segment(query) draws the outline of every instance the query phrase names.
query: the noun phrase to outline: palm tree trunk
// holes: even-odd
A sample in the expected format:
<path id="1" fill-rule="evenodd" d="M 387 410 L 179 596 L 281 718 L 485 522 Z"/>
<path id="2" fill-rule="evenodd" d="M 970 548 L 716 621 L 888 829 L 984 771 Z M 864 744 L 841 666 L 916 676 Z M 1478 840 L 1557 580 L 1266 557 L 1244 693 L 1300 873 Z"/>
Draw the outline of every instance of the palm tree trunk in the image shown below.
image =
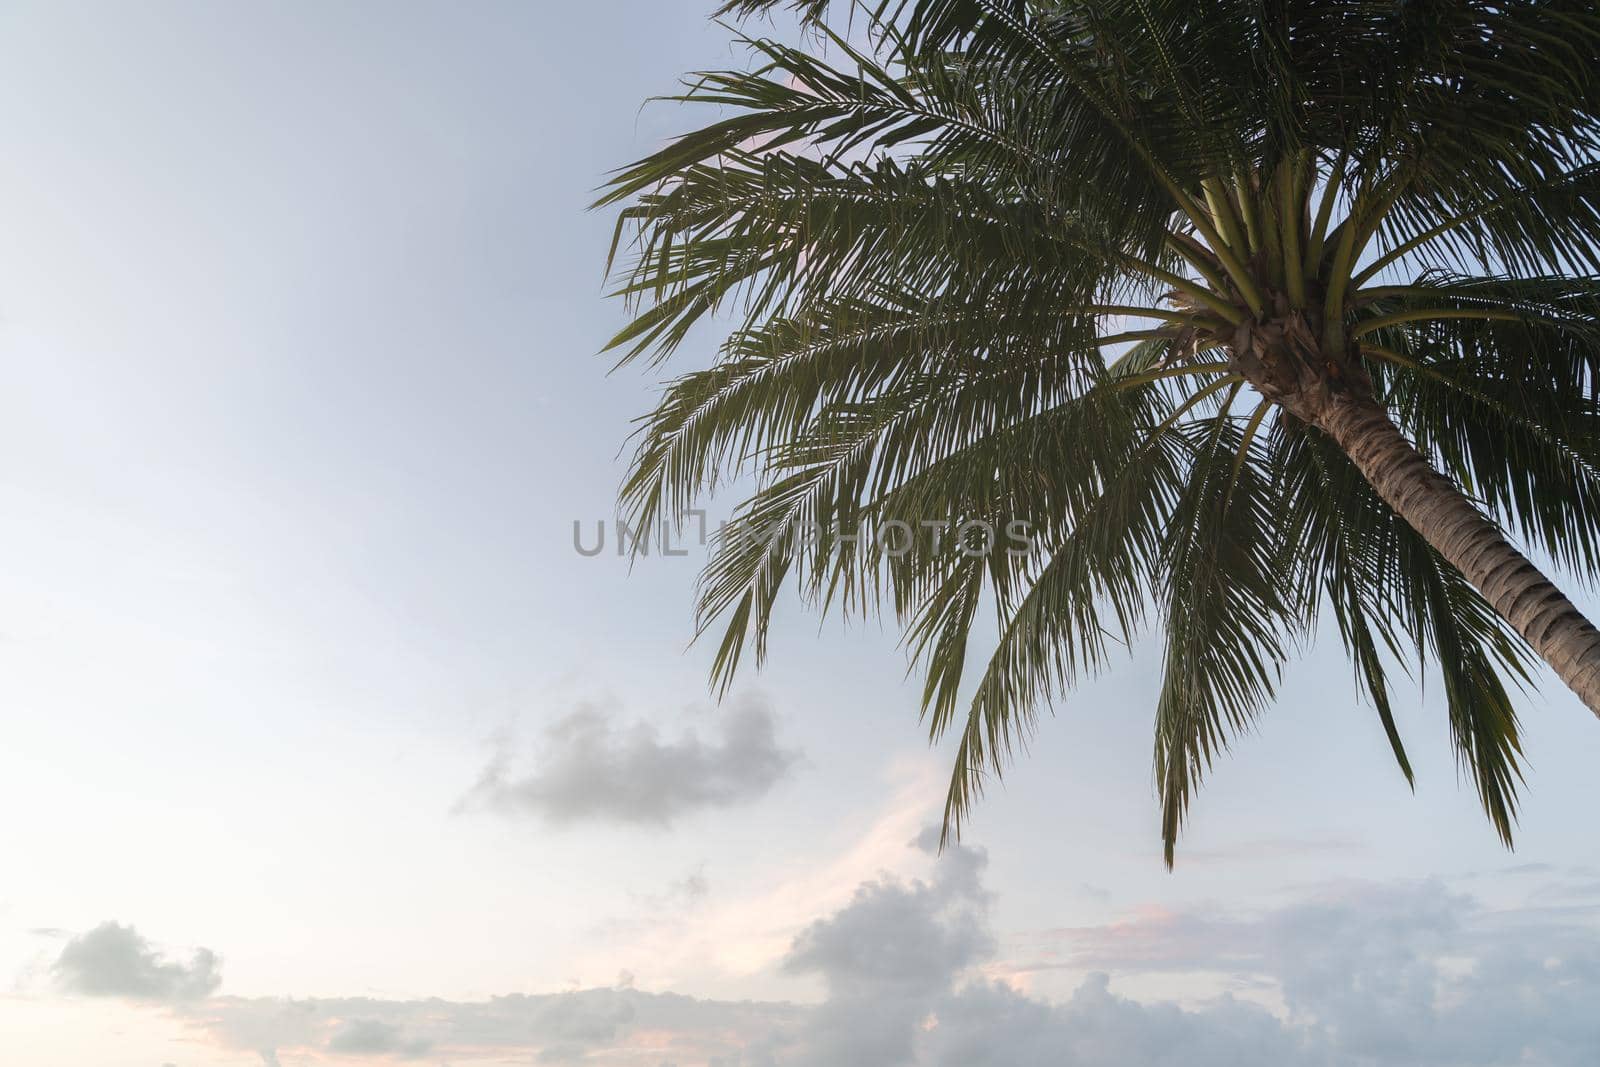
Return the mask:
<path id="1" fill-rule="evenodd" d="M 1315 422 L 1338 443 L 1382 499 L 1463 575 L 1551 667 L 1589 709 L 1600 717 L 1600 633 L 1564 594 L 1503 536 L 1498 528 L 1449 480 L 1437 472 L 1401 433 L 1381 406 L 1373 401 L 1345 394 L 1331 398 Z"/>

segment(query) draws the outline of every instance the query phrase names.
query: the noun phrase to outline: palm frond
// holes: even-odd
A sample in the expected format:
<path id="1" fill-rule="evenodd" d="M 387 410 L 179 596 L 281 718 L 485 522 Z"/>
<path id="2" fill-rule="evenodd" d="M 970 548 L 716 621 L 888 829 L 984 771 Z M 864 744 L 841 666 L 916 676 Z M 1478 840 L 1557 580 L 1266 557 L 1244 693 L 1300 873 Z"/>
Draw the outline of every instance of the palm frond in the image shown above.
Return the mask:
<path id="1" fill-rule="evenodd" d="M 740 35 L 749 66 L 694 75 L 672 99 L 700 110 L 705 123 L 612 175 L 597 204 L 620 209 L 608 267 L 631 317 L 606 346 L 620 364 L 682 358 L 707 326 L 727 331 L 709 362 L 675 376 L 639 425 L 621 503 L 633 524 L 652 529 L 733 480 L 757 485 L 716 540 L 697 595 L 698 632 L 721 631 L 712 681 L 725 688 L 748 653 L 760 663 L 781 592 L 792 586 L 819 612 L 892 613 L 923 682 L 922 708 L 932 736 L 958 735 L 945 832 L 958 832 L 974 801 L 1053 704 L 1156 621 L 1166 640 L 1154 751 L 1166 862 L 1212 762 L 1267 709 L 1289 656 L 1330 618 L 1408 782 L 1414 774 L 1397 726 L 1394 667 L 1442 682 L 1452 741 L 1496 831 L 1510 843 L 1522 770 L 1513 690 L 1528 683 L 1529 643 L 1582 695 L 1575 656 L 1600 656 L 1600 633 L 1585 629 L 1571 656 L 1551 655 L 1541 626 L 1507 624 L 1464 576 L 1479 558 L 1418 534 L 1407 501 L 1328 412 L 1357 410 L 1406 463 L 1432 465 L 1423 489 L 1483 515 L 1459 522 L 1502 549 L 1501 528 L 1588 581 L 1600 570 L 1600 191 L 1600 15 L 1592 0 L 1116 0 L 1046 3 L 1023 0 L 724 0 L 718 13 L 741 20 L 786 9 L 805 27 L 798 44 Z M 999 640 L 976 679 L 968 667 L 990 603 Z"/>

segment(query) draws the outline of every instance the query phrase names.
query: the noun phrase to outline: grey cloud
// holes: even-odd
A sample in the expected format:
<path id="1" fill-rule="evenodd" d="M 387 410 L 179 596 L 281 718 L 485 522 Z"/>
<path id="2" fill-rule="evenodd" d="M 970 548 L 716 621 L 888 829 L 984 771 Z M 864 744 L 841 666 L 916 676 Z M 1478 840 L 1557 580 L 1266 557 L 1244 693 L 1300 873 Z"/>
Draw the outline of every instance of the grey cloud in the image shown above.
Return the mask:
<path id="1" fill-rule="evenodd" d="M 992 953 L 995 945 L 986 924 L 987 895 L 980 884 L 987 857 L 980 851 L 956 846 L 939 863 L 931 883 L 882 880 L 865 883 L 857 889 L 849 905 L 831 917 L 814 922 L 798 935 L 784 966 L 791 971 L 821 973 L 835 994 L 849 996 L 884 990 L 901 990 L 921 994 L 946 983 L 967 967 Z"/>
<path id="2" fill-rule="evenodd" d="M 1086 974 L 1065 1000 L 1048 1001 L 979 975 L 995 954 L 982 851 L 957 847 L 942 856 L 925 882 L 880 878 L 861 885 L 847 905 L 801 930 L 783 963 L 785 971 L 820 978 L 827 995 L 821 1005 L 713 1001 L 623 987 L 472 1002 L 337 999 L 286 1001 L 214 997 L 173 1009 L 227 1047 L 257 1052 L 269 1066 L 283 1053 L 393 1058 L 427 1045 L 430 1055 L 457 1065 L 513 1060 L 609 1067 L 671 1063 L 687 1067 L 1369 1067 L 1591 1067 L 1600 1041 L 1600 936 L 1588 911 L 1537 908 L 1498 913 L 1438 882 L 1331 886 L 1302 891 L 1289 905 L 1252 914 L 1152 913 L 1104 926 L 1044 932 L 1032 938 L 1040 950 L 1058 953 L 1048 964 Z M 1121 978 L 1154 972 L 1191 977 L 1196 989 L 1223 979 L 1237 989 L 1270 991 L 1282 1012 L 1227 994 L 1188 1005 L 1136 1000 L 1116 992 Z"/>
<path id="3" fill-rule="evenodd" d="M 958 847 L 944 853 L 930 882 L 875 881 L 862 886 L 844 909 L 800 933 L 786 962 L 787 969 L 820 974 L 830 994 L 801 1031 L 790 1062 L 807 1067 L 1010 1067 L 1051 1064 L 1066 1067 L 1223 1067 L 1278 1067 L 1284 1063 L 1313 1064 L 1311 1039 L 1257 1006 L 1226 998 L 1195 1012 L 1168 1003 L 1147 1005 L 1112 994 L 1106 974 L 1092 974 L 1066 1003 L 1054 1004 L 1031 998 L 1006 985 L 972 977 L 973 967 L 992 959 L 996 944 L 987 919 L 989 896 L 982 882 L 987 857 L 981 850 Z M 928 832 L 916 844 L 930 849 L 937 836 Z"/>
<path id="4" fill-rule="evenodd" d="M 206 948 L 196 950 L 188 964 L 166 958 L 132 927 L 109 921 L 67 942 L 52 968 L 59 985 L 68 991 L 88 996 L 110 996 L 141 1000 L 178 1002 L 204 998 L 215 992 L 221 981 L 218 956 Z"/>
<path id="5" fill-rule="evenodd" d="M 1590 1063 L 1600 1043 L 1600 1020 L 1589 1007 L 1600 994 L 1600 933 L 1588 919 L 1559 911 L 1488 912 L 1472 899 L 1435 882 L 1334 887 L 1263 915 L 1211 917 L 1177 914 L 1062 934 L 1076 964 L 1115 967 L 1125 973 L 1223 971 L 1242 977 L 1265 977 L 1279 990 L 1296 1032 L 1321 1042 L 1332 1063 L 1478 1067 L 1513 1063 L 1560 1067 Z"/>
<path id="6" fill-rule="evenodd" d="M 1526 909 L 1495 913 L 1439 882 L 1330 886 L 1304 893 L 1289 906 L 1253 915 L 1161 915 L 1059 934 L 1071 967 L 1091 972 L 1068 1000 L 1051 1004 L 1004 984 L 972 978 L 972 967 L 991 957 L 981 851 L 958 849 L 944 857 L 931 883 L 870 882 L 842 911 L 801 933 L 787 966 L 821 974 L 831 995 L 800 1031 L 792 1062 L 850 1067 L 1006 1067 L 1050 1064 L 1065 1067 L 1447 1067 L 1496 1067 L 1507 1064 L 1573 1067 L 1590 1064 L 1600 1043 L 1600 1019 L 1591 1008 L 1600 991 L 1600 934 L 1585 911 Z M 1289 1010 L 1282 1016 L 1227 994 L 1193 1007 L 1140 1002 L 1113 993 L 1110 970 L 1123 975 L 1162 971 L 1209 981 L 1222 971 L 1239 987 L 1274 989 Z"/>
<path id="7" fill-rule="evenodd" d="M 357 1018 L 345 1021 L 336 1028 L 328 1040 L 328 1050 L 335 1053 L 365 1055 L 386 1054 L 409 1058 L 421 1056 L 431 1048 L 431 1042 L 424 1039 L 408 1038 L 399 1026 L 376 1019 Z"/>
<path id="8" fill-rule="evenodd" d="M 1107 974 L 1091 974 L 1065 1003 L 1051 1004 L 1021 994 L 1000 983 L 974 983 L 941 1000 L 921 1040 L 920 1056 L 913 1062 L 930 1067 L 1012 1067 L 1016 1065 L 1055 1064 L 1072 1067 L 1315 1067 L 1331 1062 L 1315 1032 L 1289 1026 L 1259 1006 L 1223 997 L 1197 1010 L 1186 1010 L 1172 1003 L 1146 1004 L 1113 994 Z"/>
<path id="9" fill-rule="evenodd" d="M 784 965 L 790 972 L 819 974 L 830 992 L 808 1029 L 804 1062 L 821 1064 L 871 1064 L 881 1067 L 913 1061 L 915 1037 L 933 1002 L 947 991 L 958 975 L 993 952 L 994 942 L 986 923 L 987 896 L 980 885 L 986 858 L 981 851 L 957 847 L 944 857 L 930 883 L 881 880 L 860 885 L 849 905 L 830 918 L 817 921 L 799 934 Z M 928 849 L 933 843 L 925 834 L 916 844 Z"/>
<path id="10" fill-rule="evenodd" d="M 537 815 L 553 823 L 600 821 L 663 826 L 695 810 L 730 806 L 762 797 L 795 766 L 800 753 L 779 744 L 774 716 L 765 702 L 748 698 L 716 713 L 719 736 L 710 740 L 689 729 L 670 739 L 649 723 L 621 723 L 607 711 L 585 706 L 545 729 L 539 757 L 531 769 L 518 773 L 508 752 L 497 755 L 462 802 L 462 808 L 484 807 L 505 813 Z"/>

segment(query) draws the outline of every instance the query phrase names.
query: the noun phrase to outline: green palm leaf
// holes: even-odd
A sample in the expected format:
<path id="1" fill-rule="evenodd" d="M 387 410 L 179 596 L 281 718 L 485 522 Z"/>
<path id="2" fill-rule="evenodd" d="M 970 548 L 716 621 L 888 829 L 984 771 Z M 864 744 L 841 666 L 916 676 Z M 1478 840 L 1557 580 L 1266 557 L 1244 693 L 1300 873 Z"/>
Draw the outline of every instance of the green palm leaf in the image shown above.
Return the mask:
<path id="1" fill-rule="evenodd" d="M 820 611 L 891 614 L 903 629 L 932 736 L 958 735 L 945 824 L 953 833 L 1051 705 L 1155 623 L 1165 647 L 1155 718 L 1155 774 L 1167 862 L 1203 776 L 1269 708 L 1287 661 L 1330 618 L 1409 782 L 1414 775 L 1396 724 L 1395 667 L 1442 686 L 1449 735 L 1497 833 L 1509 845 L 1521 779 L 1516 693 L 1539 682 L 1537 657 L 1600 715 L 1600 635 L 1509 538 L 1587 582 L 1600 564 L 1600 44 L 1600 14 L 1589 0 L 1221 0 L 1199 7 L 1188 0 L 729 0 L 719 12 L 737 19 L 787 8 L 809 27 L 801 45 L 741 35 L 750 66 L 692 76 L 674 101 L 713 111 L 706 123 L 615 174 L 598 203 L 620 209 L 610 260 L 631 318 L 606 347 L 623 363 L 687 359 L 700 329 L 724 323 L 726 338 L 709 361 L 677 374 L 639 425 L 622 503 L 634 523 L 669 522 L 722 485 L 751 478 L 755 487 L 716 542 L 699 590 L 700 632 L 721 631 L 713 681 L 725 688 L 748 652 L 761 661 L 780 592 L 792 584 Z M 968 668 L 974 641 L 989 639 L 988 604 L 996 645 L 976 677 Z M 904 552 L 872 534 L 900 523 L 916 536 Z"/>

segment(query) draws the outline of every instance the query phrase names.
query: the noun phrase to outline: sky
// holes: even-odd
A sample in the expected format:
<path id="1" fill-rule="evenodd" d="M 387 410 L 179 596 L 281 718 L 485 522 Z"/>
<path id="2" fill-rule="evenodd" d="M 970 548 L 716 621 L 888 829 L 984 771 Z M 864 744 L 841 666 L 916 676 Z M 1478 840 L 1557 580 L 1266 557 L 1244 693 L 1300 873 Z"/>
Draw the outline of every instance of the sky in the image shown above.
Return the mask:
<path id="1" fill-rule="evenodd" d="M 892 627 L 818 619 L 794 602 L 775 622 L 770 663 L 716 703 L 705 685 L 714 648 L 690 643 L 698 545 L 679 558 L 579 554 L 573 536 L 611 518 L 632 421 L 656 395 L 651 371 L 611 369 L 597 351 L 624 319 L 602 276 L 614 218 L 585 210 L 606 174 L 694 121 L 678 104 L 642 104 L 689 70 L 744 63 L 703 0 L 479 3 L 0 3 L 0 759 L 0 1061 L 40 1067 L 308 1067 L 395 1063 L 709 1067 L 1592 1064 L 1600 1042 L 1600 841 L 1593 822 L 1600 725 L 1551 678 L 1522 702 L 1528 774 L 1516 852 L 1503 851 L 1454 762 L 1436 684 L 1405 691 L 1397 712 L 1418 776 L 1408 789 L 1330 634 L 1289 669 L 1277 707 L 1214 769 L 1168 873 L 1150 774 L 1157 640 L 1059 704 L 1020 763 L 983 799 L 959 848 L 931 847 L 952 751 L 928 742 Z M 682 366 L 710 357 L 710 334 L 688 344 Z"/>

